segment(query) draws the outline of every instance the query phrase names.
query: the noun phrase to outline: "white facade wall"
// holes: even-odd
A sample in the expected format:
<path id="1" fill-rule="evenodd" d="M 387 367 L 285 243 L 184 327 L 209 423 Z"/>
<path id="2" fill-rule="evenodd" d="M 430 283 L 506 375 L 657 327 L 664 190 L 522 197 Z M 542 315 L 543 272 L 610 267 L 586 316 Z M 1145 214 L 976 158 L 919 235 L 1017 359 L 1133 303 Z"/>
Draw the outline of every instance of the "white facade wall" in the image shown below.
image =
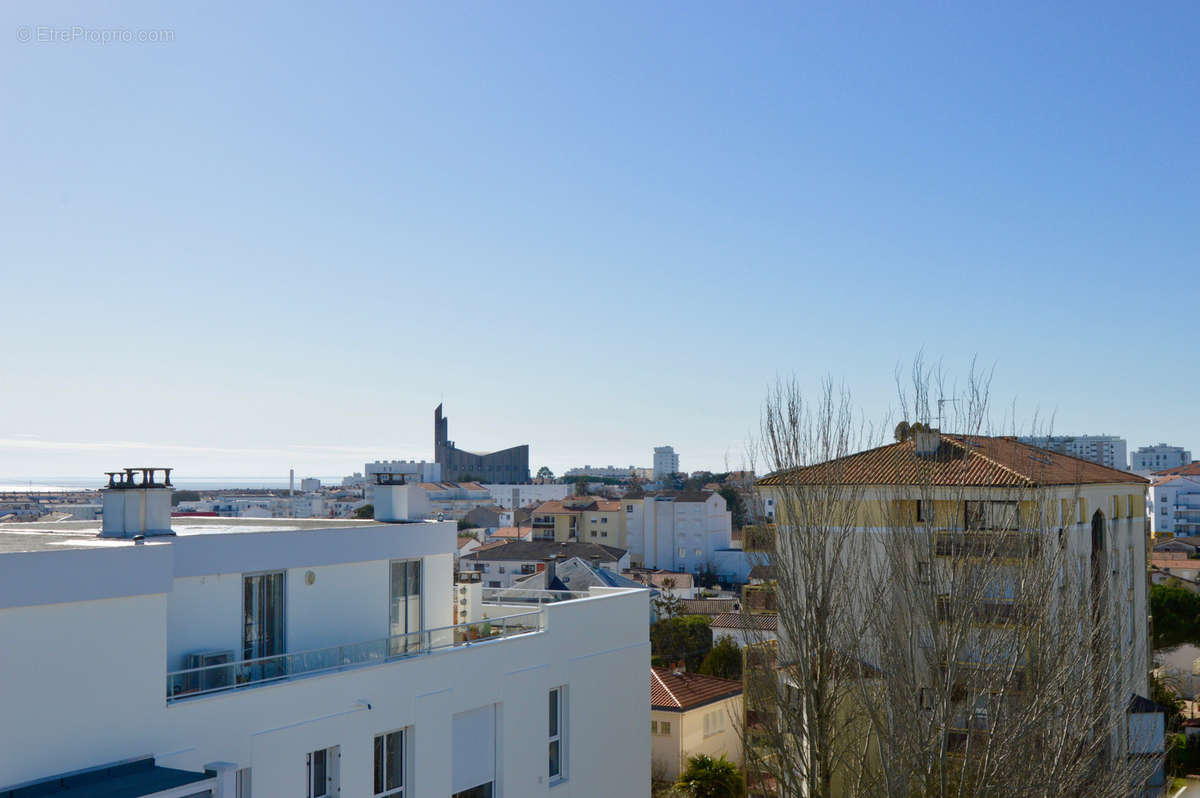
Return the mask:
<path id="1" fill-rule="evenodd" d="M 455 762 L 478 767 L 477 739 L 469 756 L 454 750 L 454 716 L 491 707 L 495 725 L 496 798 L 649 796 L 649 709 L 644 685 L 649 658 L 646 591 L 595 591 L 595 597 L 545 606 L 545 631 L 332 672 L 297 677 L 166 703 L 165 676 L 187 650 L 240 647 L 242 570 L 285 553 L 287 650 L 367 640 L 387 633 L 387 563 L 393 554 L 403 559 L 406 549 L 423 558 L 426 627 L 449 624 L 453 525 L 444 523 L 445 553 L 429 553 L 431 524 L 373 528 L 372 539 L 356 549 L 361 528 L 322 531 L 348 559 L 361 550 L 384 547 L 389 557 L 322 565 L 302 562 L 330 542 L 297 531 L 295 543 L 265 534 L 228 534 L 220 541 L 188 540 L 127 548 L 0 555 L 0 639 L 20 656 L 0 659 L 0 705 L 6 722 L 0 726 L 0 787 L 151 754 L 159 765 L 197 771 L 217 760 L 250 769 L 254 798 L 304 795 L 307 752 L 339 745 L 341 796 L 371 796 L 374 735 L 408 728 L 408 796 L 448 796 L 454 781 Z M 21 606 L 47 597 L 32 588 L 49 574 L 92 574 L 100 569 L 141 591 L 160 589 L 144 572 L 164 566 L 175 570 L 159 592 L 94 599 L 118 588 L 98 576 L 61 587 L 66 602 Z M 547 775 L 547 708 L 550 689 L 566 689 L 565 781 L 551 789 Z M 221 573 L 198 573 L 225 559 L 237 568 Z M 124 563 L 133 579 L 107 566 Z M 309 586 L 303 576 L 311 569 L 316 580 Z"/>
<path id="2" fill-rule="evenodd" d="M 671 496 L 648 496 L 641 502 L 623 502 L 623 507 L 633 506 L 633 511 L 626 513 L 627 541 L 633 562 L 644 567 L 696 573 L 715 563 L 715 552 L 732 548 L 732 520 L 723 497 L 713 492 L 705 502 L 677 501 Z"/>
<path id="3" fill-rule="evenodd" d="M 513 588 L 514 581 L 534 573 L 545 564 L 543 560 L 514 561 L 474 560 L 468 559 L 462 563 L 461 569 L 465 570 L 482 566 L 481 579 L 483 586 L 491 588 Z M 601 561 L 600 567 L 618 574 L 630 566 L 630 557 L 627 551 L 618 561 Z"/>
<path id="4" fill-rule="evenodd" d="M 484 485 L 495 504 L 506 509 L 515 509 L 524 507 L 535 506 L 544 502 L 565 499 L 570 495 L 573 489 L 573 485 L 543 484 L 489 484 Z"/>

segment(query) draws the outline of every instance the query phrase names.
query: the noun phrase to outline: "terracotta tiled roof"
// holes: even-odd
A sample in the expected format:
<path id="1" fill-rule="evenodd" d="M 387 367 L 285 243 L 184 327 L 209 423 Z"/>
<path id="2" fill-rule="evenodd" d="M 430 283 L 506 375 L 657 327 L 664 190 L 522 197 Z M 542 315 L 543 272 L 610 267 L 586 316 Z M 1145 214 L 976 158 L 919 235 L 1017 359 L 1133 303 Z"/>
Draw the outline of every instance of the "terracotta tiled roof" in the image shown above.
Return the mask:
<path id="1" fill-rule="evenodd" d="M 651 668 L 650 679 L 651 707 L 657 710 L 684 711 L 720 700 L 742 694 L 742 682 L 735 680 L 683 672 L 677 673 L 669 668 Z"/>
<path id="2" fill-rule="evenodd" d="M 628 569 L 621 574 L 642 584 L 664 589 L 666 580 L 673 580 L 674 589 L 691 589 L 694 585 L 694 579 L 692 574 L 684 572 L 656 571 L 651 571 L 643 569 Z"/>
<path id="3" fill-rule="evenodd" d="M 681 614 L 711 615 L 713 616 L 739 609 L 736 599 L 680 599 Z"/>
<path id="4" fill-rule="evenodd" d="M 722 613 L 713 618 L 709 624 L 711 628 L 744 629 L 773 632 L 777 631 L 777 615 L 773 613 L 756 613 L 752 614 L 734 613 Z"/>
<path id="5" fill-rule="evenodd" d="M 580 501 L 579 506 L 571 507 L 564 503 L 571 503 L 571 499 L 564 500 L 552 500 L 543 503 L 532 510 L 534 515 L 558 514 L 566 514 L 598 511 L 603 512 L 615 512 L 621 510 L 621 505 L 619 501 L 614 500 L 594 499 L 586 503 Z"/>
<path id="6" fill-rule="evenodd" d="M 1148 481 L 1133 473 L 1110 468 L 1096 463 L 1023 443 L 1012 437 L 991 437 L 942 434 L 939 448 L 929 456 L 917 456 L 914 440 L 886 445 L 824 463 L 769 475 L 758 481 L 759 485 L 840 483 L 866 485 L 936 485 L 992 487 L 1026 487 L 1056 485 L 1127 483 L 1145 485 Z"/>
<path id="7" fill-rule="evenodd" d="M 530 528 L 506 527 L 500 527 L 491 532 L 489 537 L 496 538 L 520 538 L 531 534 Z"/>
<path id="8" fill-rule="evenodd" d="M 1200 475 L 1200 461 L 1194 461 L 1187 465 L 1175 467 L 1154 472 L 1152 476 L 1179 475 Z"/>
<path id="9" fill-rule="evenodd" d="M 500 561 L 539 561 L 551 556 L 556 556 L 562 559 L 578 556 L 588 562 L 597 557 L 604 563 L 618 562 L 627 554 L 624 549 L 588 542 L 561 542 L 550 540 L 513 540 L 505 542 L 498 541 L 481 547 L 463 556 L 463 560 Z"/>

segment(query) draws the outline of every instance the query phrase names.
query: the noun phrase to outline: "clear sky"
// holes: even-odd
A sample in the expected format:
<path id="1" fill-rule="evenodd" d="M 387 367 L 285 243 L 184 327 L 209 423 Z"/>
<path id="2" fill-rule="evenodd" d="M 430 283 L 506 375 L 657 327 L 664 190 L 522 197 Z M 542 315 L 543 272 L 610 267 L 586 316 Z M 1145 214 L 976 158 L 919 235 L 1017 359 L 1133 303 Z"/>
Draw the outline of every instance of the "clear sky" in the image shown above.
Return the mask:
<path id="1" fill-rule="evenodd" d="M 529 442 L 532 465 L 649 464 L 653 445 L 674 444 L 686 470 L 736 464 L 774 376 L 845 379 L 872 418 L 894 409 L 893 368 L 920 349 L 960 371 L 974 354 L 996 369 L 996 404 L 1055 414 L 1057 431 L 1124 434 L 1133 446 L 1163 440 L 1200 450 L 1200 372 L 1196 367 L 1200 226 L 1200 12 L 1195 3 L 595 3 L 6 3 L 0 7 L 0 325 L 5 351 L 0 398 L 0 476 L 83 475 L 150 460 L 191 475 L 339 474 L 375 458 L 431 458 L 433 406 L 444 399 L 454 441 L 478 451 Z M 116 28 L 135 41 L 90 42 Z"/>

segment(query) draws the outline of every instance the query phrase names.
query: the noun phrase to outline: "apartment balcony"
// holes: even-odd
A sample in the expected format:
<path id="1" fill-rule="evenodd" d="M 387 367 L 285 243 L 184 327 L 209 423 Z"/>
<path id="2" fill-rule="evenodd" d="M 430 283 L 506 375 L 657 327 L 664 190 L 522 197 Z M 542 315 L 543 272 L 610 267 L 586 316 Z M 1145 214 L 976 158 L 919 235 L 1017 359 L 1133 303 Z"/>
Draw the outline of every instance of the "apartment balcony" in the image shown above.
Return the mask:
<path id="1" fill-rule="evenodd" d="M 947 622 L 962 617 L 964 612 L 970 615 L 969 621 L 974 624 L 1003 626 L 1017 624 L 1026 614 L 1027 608 L 1023 602 L 1007 599 L 986 599 L 969 602 L 947 595 L 937 597 L 936 615 L 938 622 Z M 963 605 L 968 603 L 972 605 L 965 609 Z"/>
<path id="2" fill-rule="evenodd" d="M 936 555 L 941 556 L 963 556 L 983 558 L 1022 559 L 1038 555 L 1041 548 L 1041 537 L 1035 533 L 1029 532 L 986 530 L 972 530 L 968 531 L 951 531 L 935 533 Z"/>
<path id="3" fill-rule="evenodd" d="M 543 632 L 546 628 L 545 609 L 534 609 L 477 621 L 382 638 L 311 650 L 216 664 L 168 672 L 166 679 L 166 698 L 171 702 L 250 688 L 292 679 L 394 662 L 445 650 L 484 645 L 494 641 Z"/>

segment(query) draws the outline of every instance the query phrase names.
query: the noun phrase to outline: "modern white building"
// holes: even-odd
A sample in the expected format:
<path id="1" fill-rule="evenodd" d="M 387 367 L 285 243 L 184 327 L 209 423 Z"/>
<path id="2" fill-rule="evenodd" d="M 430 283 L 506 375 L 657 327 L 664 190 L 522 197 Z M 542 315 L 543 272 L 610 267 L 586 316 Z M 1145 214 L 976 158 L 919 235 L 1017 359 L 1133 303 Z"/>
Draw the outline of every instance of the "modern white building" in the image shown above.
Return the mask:
<path id="1" fill-rule="evenodd" d="M 1127 441 L 1122 437 L 1105 435 L 1064 436 L 1030 436 L 1019 438 L 1020 442 L 1098 463 L 1102 465 L 1120 470 L 1128 470 Z"/>
<path id="2" fill-rule="evenodd" d="M 301 479 L 300 487 L 303 492 L 318 492 L 321 488 L 321 483 L 320 479 L 310 477 Z"/>
<path id="3" fill-rule="evenodd" d="M 598 466 L 584 465 L 586 466 L 573 468 L 563 473 L 563 478 L 570 479 L 596 477 L 594 478 L 625 479 L 633 477 L 639 470 L 636 466 L 618 467 L 610 465 L 602 467 Z"/>
<path id="4" fill-rule="evenodd" d="M 169 798 L 272 798 L 276 796 L 444 796 L 483 798 L 649 796 L 649 713 L 644 682 L 649 660 L 646 591 L 605 588 L 574 600 L 548 601 L 455 625 L 455 524 L 170 518 L 170 489 L 151 472 L 143 481 L 117 481 L 106 491 L 103 526 L 93 522 L 0 524 L 0 637 L 11 656 L 0 657 L 0 795 L 115 796 Z"/>
<path id="5" fill-rule="evenodd" d="M 569 496 L 573 489 L 573 485 L 559 484 L 483 484 L 496 505 L 510 510 L 525 507 L 535 506 L 547 501 L 561 500 Z"/>
<path id="6" fill-rule="evenodd" d="M 544 569 L 549 561 L 560 561 L 577 558 L 618 574 L 630 565 L 629 553 L 622 549 L 595 543 L 561 542 L 550 540 L 516 540 L 497 545 L 493 543 L 481 547 L 461 557 L 459 563 L 460 571 L 477 571 L 484 586 L 491 588 L 510 588 L 519 578 L 534 574 Z"/>
<path id="7" fill-rule="evenodd" d="M 658 494 L 649 494 L 639 499 L 621 499 L 625 511 L 626 539 L 633 564 L 639 567 L 696 573 L 715 565 L 716 551 L 732 549 L 732 520 L 724 498 L 715 492 L 666 492 Z"/>
<path id="8" fill-rule="evenodd" d="M 1200 475 L 1175 475 L 1154 480 L 1149 489 L 1149 510 L 1152 532 L 1157 536 L 1171 537 L 1176 536 L 1191 536 L 1200 534 Z"/>
<path id="9" fill-rule="evenodd" d="M 1142 475 L 1148 475 L 1154 472 L 1188 465 L 1192 462 L 1191 452 L 1180 447 L 1160 443 L 1156 445 L 1140 447 L 1130 455 L 1131 470 Z"/>
<path id="10" fill-rule="evenodd" d="M 653 478 L 657 481 L 679 472 L 679 457 L 671 446 L 654 447 L 653 456 Z"/>

